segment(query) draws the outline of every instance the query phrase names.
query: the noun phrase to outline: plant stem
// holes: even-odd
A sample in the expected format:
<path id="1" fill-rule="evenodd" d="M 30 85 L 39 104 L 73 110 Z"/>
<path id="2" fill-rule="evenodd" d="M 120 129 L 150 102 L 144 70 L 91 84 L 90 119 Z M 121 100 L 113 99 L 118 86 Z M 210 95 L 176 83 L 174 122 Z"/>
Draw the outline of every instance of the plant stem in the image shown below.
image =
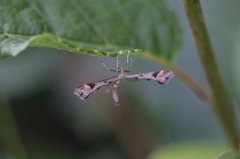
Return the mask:
<path id="1" fill-rule="evenodd" d="M 7 159 L 14 158 L 23 159 L 27 159 L 26 149 L 25 151 L 25 149 L 15 122 L 12 112 L 5 96 L 0 89 L 0 138 L 2 145 L 4 149 L 5 157 Z"/>
<path id="2" fill-rule="evenodd" d="M 239 141 L 238 130 L 236 122 L 235 114 L 233 110 L 233 106 L 230 98 L 225 88 L 220 76 L 214 56 L 213 50 L 211 46 L 209 38 L 205 24 L 199 0 L 183 0 L 187 17 L 190 24 L 195 41 L 202 64 L 211 90 L 212 94 L 213 101 L 215 106 L 214 107 L 218 116 L 223 127 L 230 144 L 233 149 L 237 150 L 239 146 Z"/>

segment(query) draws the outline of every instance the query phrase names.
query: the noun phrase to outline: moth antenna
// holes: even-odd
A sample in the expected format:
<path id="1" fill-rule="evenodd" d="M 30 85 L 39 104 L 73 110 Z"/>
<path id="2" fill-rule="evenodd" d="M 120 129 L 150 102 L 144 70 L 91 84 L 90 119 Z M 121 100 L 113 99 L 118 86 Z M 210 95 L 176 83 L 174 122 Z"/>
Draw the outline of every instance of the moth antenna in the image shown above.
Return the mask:
<path id="1" fill-rule="evenodd" d="M 99 57 L 98 59 L 100 64 L 102 64 L 106 70 L 107 69 L 109 71 L 114 72 L 118 72 L 116 70 L 110 69 Z"/>

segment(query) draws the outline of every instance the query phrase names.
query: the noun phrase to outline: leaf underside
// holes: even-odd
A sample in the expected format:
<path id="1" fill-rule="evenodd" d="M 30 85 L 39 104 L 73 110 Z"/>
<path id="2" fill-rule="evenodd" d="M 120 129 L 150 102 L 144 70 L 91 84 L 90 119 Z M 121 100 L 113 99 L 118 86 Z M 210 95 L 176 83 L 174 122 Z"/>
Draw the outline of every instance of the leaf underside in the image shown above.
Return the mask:
<path id="1" fill-rule="evenodd" d="M 181 29 L 175 15 L 167 6 L 163 0 L 103 0 L 99 1 L 93 0 L 39 0 L 1 0 L 0 5 L 1 16 L 0 17 L 0 57 L 11 56 L 15 56 L 28 47 L 38 47 L 53 48 L 78 53 L 83 53 L 101 56 L 112 56 L 130 54 L 134 55 L 146 51 L 151 52 L 170 60 L 174 58 L 177 50 L 181 44 Z"/>

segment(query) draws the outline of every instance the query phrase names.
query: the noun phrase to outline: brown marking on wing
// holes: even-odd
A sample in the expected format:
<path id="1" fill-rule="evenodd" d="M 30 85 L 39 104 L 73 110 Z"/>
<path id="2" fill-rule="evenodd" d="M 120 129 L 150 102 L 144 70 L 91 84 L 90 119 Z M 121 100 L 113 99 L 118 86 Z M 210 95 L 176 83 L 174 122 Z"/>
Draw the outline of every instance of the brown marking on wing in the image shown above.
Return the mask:
<path id="1" fill-rule="evenodd" d="M 96 84 L 94 83 L 88 83 L 87 86 L 88 84 L 91 88 L 92 90 Z"/>
<path id="2" fill-rule="evenodd" d="M 159 73 L 159 71 L 155 72 L 151 75 L 155 78 L 157 78 L 157 77 Z"/>

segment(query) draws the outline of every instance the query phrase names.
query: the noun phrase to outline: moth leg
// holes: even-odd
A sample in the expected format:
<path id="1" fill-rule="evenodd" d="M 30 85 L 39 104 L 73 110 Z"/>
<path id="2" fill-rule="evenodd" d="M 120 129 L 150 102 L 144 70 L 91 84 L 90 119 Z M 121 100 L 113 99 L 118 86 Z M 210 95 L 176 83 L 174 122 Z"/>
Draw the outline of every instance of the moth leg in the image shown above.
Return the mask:
<path id="1" fill-rule="evenodd" d="M 116 56 L 116 70 L 119 70 L 119 56 Z"/>
<path id="2" fill-rule="evenodd" d="M 132 68 L 133 65 L 132 65 L 134 61 L 132 55 L 131 57 L 130 53 L 127 53 L 126 62 L 126 66 L 124 68 L 125 72 L 131 72 Z"/>
<path id="3" fill-rule="evenodd" d="M 99 57 L 98 59 L 100 63 L 101 64 L 109 71 L 114 72 L 118 72 L 116 70 L 110 69 Z"/>

